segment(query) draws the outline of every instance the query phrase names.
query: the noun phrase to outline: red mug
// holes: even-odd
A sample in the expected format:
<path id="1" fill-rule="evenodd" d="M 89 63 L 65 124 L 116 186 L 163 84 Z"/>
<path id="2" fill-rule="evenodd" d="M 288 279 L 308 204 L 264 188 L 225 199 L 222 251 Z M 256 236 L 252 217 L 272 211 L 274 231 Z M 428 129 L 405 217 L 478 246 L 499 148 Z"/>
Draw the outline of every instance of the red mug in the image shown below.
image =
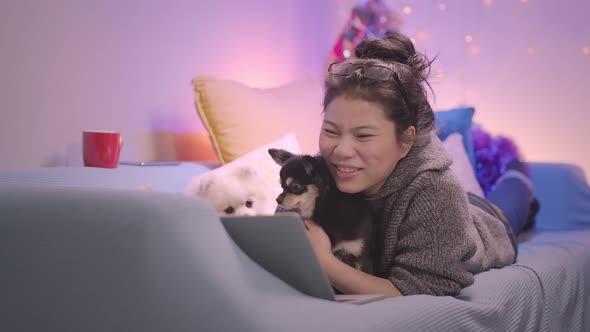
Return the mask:
<path id="1" fill-rule="evenodd" d="M 122 147 L 122 134 L 117 132 L 101 131 L 83 131 L 83 158 L 85 166 L 107 168 L 116 168 L 118 164 L 120 152 Z"/>

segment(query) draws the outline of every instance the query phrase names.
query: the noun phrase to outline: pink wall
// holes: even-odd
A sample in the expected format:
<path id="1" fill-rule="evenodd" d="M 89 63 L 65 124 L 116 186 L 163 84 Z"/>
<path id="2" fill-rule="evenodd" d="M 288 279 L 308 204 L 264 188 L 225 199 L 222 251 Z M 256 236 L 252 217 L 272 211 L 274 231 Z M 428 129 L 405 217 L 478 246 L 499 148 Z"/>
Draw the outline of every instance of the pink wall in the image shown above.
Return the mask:
<path id="1" fill-rule="evenodd" d="M 449 108 L 459 104 L 469 104 L 476 107 L 475 121 L 492 133 L 512 137 L 527 160 L 577 163 L 585 169 L 586 174 L 590 177 L 590 129 L 590 107 L 588 101 L 590 82 L 590 54 L 585 54 L 584 47 L 590 48 L 590 25 L 587 20 L 590 12 L 590 1 L 582 0 L 557 1 L 551 0 L 486 0 L 460 1 L 456 0 L 400 1 L 385 0 L 393 7 L 401 11 L 406 5 L 412 8 L 411 14 L 404 16 L 403 32 L 415 38 L 418 48 L 430 55 L 438 55 L 433 72 L 441 70 L 444 76 L 433 79 L 437 109 Z M 472 36 L 471 44 L 464 41 L 467 34 Z M 440 11 L 440 3 L 445 4 L 446 10 Z M 472 47 L 480 51 L 473 53 Z"/>
<path id="2" fill-rule="evenodd" d="M 174 135 L 189 132 L 205 132 L 194 110 L 190 78 L 199 74 L 238 80 L 256 86 L 273 86 L 310 75 L 321 75 L 326 57 L 355 0 L 262 0 L 152 1 L 130 0 L 55 0 L 49 5 L 33 0 L 9 0 L 0 2 L 0 152 L 0 168 L 29 167 L 45 165 L 80 165 L 80 131 L 87 128 L 121 130 L 125 137 L 124 160 L 160 160 L 176 158 Z M 590 9 L 589 1 L 517 0 L 470 1 L 448 0 L 384 0 L 396 10 L 410 5 L 412 13 L 404 16 L 403 32 L 417 39 L 417 47 L 431 55 L 439 54 L 433 70 L 444 74 L 432 81 L 436 96 L 435 109 L 442 109 L 469 103 L 477 108 L 476 120 L 493 133 L 513 137 L 528 160 L 570 162 L 581 165 L 590 175 L 590 154 L 586 145 L 590 138 L 587 93 L 590 82 L 590 55 L 583 54 L 582 47 L 590 47 L 590 26 L 585 21 Z M 474 36 L 471 45 L 465 42 L 466 33 Z M 469 52 L 473 45 L 480 51 L 476 56 Z M 438 9 L 441 2 L 447 6 L 445 12 Z"/>
<path id="3" fill-rule="evenodd" d="M 187 132 L 204 132 L 203 127 L 195 112 L 190 81 L 195 75 L 207 75 L 241 81 L 254 86 L 273 86 L 311 75 L 320 75 L 333 38 L 328 35 L 328 4 L 314 1 L 266 0 L 235 1 L 229 0 L 186 1 L 100 0 L 63 0 L 59 1 L 10 0 L 0 2 L 0 73 L 0 108 L 2 112 L 0 123 L 0 168 L 30 167 L 52 165 L 81 165 L 81 131 L 86 129 L 122 130 L 124 137 L 122 160 L 158 160 L 175 159 L 174 135 Z"/>

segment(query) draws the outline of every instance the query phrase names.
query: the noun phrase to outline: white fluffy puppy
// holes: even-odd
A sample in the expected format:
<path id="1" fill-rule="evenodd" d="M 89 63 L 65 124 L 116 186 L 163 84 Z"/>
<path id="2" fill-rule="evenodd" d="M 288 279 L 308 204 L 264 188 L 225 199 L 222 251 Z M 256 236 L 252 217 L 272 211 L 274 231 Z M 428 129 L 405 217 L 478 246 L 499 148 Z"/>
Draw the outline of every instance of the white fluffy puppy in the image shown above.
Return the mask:
<path id="1" fill-rule="evenodd" d="M 185 192 L 187 194 L 201 197 L 208 201 L 220 215 L 270 215 L 274 214 L 277 204 L 272 190 L 269 190 L 269 186 L 266 179 L 258 173 L 256 169 L 250 166 L 236 166 L 226 169 L 222 169 L 214 170 L 204 174 L 193 177 Z"/>

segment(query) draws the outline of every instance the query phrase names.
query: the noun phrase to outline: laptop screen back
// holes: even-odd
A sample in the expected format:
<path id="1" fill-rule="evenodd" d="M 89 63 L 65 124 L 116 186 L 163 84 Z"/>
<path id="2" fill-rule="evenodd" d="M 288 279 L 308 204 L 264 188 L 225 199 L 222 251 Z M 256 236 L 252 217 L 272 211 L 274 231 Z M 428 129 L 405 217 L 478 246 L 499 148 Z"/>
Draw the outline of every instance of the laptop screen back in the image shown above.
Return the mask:
<path id="1" fill-rule="evenodd" d="M 335 300 L 335 295 L 327 277 L 321 268 L 305 232 L 303 221 L 297 214 L 285 213 L 272 216 L 241 216 L 221 217 L 224 226 L 234 241 L 252 260 L 277 277 L 301 292 L 308 295 L 329 300 Z"/>

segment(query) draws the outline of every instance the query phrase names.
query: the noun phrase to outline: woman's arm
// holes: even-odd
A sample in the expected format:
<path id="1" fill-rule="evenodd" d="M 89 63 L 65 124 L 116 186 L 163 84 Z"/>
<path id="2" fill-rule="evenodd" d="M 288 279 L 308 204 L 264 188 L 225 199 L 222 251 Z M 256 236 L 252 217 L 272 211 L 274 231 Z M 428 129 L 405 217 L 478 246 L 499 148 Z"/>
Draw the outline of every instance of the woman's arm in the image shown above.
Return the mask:
<path id="1" fill-rule="evenodd" d="M 311 221 L 306 221 L 307 231 L 310 241 L 322 268 L 327 275 L 329 280 L 332 285 L 343 293 L 348 294 L 382 294 L 392 297 L 403 295 L 388 279 L 379 278 L 356 269 L 344 263 L 338 259 L 332 254 L 330 241 L 328 236 L 320 226 Z"/>
<path id="2" fill-rule="evenodd" d="M 330 255 L 319 259 L 323 269 L 327 274 L 330 281 L 333 286 L 345 294 L 383 294 L 387 296 L 394 297 L 403 295 L 388 279 L 380 278 L 354 268 L 342 262 L 333 255 Z"/>

